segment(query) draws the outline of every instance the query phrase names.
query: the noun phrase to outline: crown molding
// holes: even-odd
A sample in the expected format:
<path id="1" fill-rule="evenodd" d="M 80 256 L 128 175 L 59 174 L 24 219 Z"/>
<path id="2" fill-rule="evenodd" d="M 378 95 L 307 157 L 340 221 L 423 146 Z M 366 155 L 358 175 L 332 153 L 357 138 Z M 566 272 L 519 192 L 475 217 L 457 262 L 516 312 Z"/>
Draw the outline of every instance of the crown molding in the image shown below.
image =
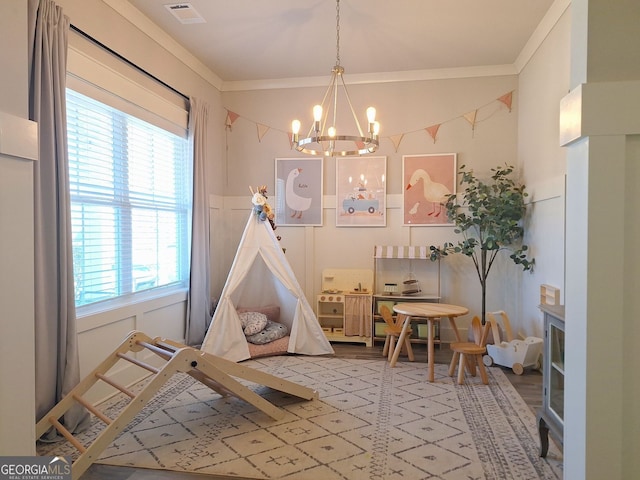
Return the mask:
<path id="1" fill-rule="evenodd" d="M 347 80 L 348 85 L 391 83 L 414 81 L 497 76 L 510 75 L 516 75 L 518 72 L 513 64 L 499 65 L 466 67 L 438 69 L 372 73 L 364 74 L 349 74 Z M 304 77 L 247 81 L 223 82 L 221 91 L 233 91 L 256 90 L 311 87 L 326 87 L 329 75 L 321 77 Z"/>
<path id="2" fill-rule="evenodd" d="M 517 74 L 520 74 L 534 55 L 564 13 L 571 6 L 571 0 L 555 0 L 541 21 L 536 28 L 518 56 L 514 64 Z"/>

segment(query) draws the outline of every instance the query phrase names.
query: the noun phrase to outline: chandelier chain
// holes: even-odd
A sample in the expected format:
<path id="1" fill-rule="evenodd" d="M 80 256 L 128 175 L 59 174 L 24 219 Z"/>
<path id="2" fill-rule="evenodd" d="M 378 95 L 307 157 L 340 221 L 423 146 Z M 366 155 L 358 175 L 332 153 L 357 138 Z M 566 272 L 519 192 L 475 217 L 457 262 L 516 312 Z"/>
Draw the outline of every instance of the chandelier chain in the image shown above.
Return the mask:
<path id="1" fill-rule="evenodd" d="M 336 65 L 340 66 L 340 11 L 339 0 L 337 0 L 336 5 Z"/>

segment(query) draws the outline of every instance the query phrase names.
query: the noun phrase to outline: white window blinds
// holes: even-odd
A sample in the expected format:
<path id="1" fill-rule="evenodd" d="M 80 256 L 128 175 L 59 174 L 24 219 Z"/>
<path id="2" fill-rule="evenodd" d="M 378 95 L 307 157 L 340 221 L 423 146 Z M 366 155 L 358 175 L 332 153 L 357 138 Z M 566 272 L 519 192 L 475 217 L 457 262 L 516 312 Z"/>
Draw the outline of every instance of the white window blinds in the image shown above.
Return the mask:
<path id="1" fill-rule="evenodd" d="M 69 89 L 67 93 L 67 119 L 76 306 L 80 306 L 162 286 L 186 284 L 188 276 L 191 197 L 191 165 L 187 139 Z"/>

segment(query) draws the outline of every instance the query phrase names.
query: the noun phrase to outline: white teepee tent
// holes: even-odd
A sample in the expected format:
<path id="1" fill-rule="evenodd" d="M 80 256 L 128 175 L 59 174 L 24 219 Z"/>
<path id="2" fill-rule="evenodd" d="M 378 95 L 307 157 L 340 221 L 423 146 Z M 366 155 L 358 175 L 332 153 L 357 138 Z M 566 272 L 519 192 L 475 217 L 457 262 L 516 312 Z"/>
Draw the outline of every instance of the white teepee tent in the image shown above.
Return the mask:
<path id="1" fill-rule="evenodd" d="M 288 327 L 290 337 L 287 352 L 311 355 L 333 354 L 334 351 L 323 332 L 318 321 L 297 280 L 268 221 L 263 221 L 252 211 L 248 220 L 233 263 L 209 328 L 200 350 L 237 362 L 250 358 L 249 349 L 236 308 L 274 304 L 280 307 L 280 322 Z"/>

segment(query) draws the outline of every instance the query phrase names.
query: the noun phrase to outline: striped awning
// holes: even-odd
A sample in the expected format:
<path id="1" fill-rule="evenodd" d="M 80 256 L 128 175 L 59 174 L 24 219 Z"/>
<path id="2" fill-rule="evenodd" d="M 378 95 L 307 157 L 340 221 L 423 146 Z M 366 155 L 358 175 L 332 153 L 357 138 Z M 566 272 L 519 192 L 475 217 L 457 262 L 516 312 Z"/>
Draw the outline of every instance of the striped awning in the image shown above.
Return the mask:
<path id="1" fill-rule="evenodd" d="M 425 246 L 374 246 L 374 258 L 415 259 L 429 259 L 430 257 L 429 247 Z"/>

